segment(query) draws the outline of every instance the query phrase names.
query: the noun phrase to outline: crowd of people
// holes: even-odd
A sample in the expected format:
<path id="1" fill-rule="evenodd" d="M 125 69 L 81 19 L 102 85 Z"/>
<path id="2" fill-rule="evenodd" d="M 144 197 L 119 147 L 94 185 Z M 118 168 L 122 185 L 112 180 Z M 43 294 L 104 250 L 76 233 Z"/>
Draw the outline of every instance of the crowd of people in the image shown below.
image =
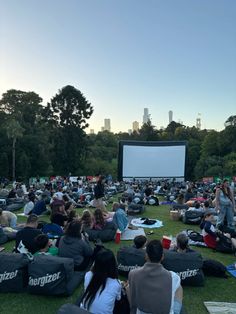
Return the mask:
<path id="1" fill-rule="evenodd" d="M 31 255 L 53 255 L 74 259 L 74 271 L 85 271 L 84 286 L 84 291 L 79 300 L 80 307 L 94 314 L 111 314 L 120 307 L 124 289 L 126 292 L 129 310 L 133 314 L 164 313 L 176 314 L 181 312 L 182 307 L 183 291 L 180 278 L 176 273 L 166 270 L 163 266 L 164 253 L 161 241 L 157 240 L 148 241 L 144 235 L 136 237 L 131 247 L 126 247 L 126 251 L 134 258 L 128 270 L 128 280 L 123 282 L 118 279 L 118 274 L 123 270 L 119 263 L 120 250 L 116 257 L 100 240 L 99 233 L 106 229 L 107 225 L 113 226 L 113 239 L 117 230 L 124 232 L 130 225 L 127 209 L 130 204 L 140 204 L 159 205 L 159 196 L 162 196 L 173 204 L 188 205 L 188 210 L 198 210 L 203 212 L 203 218 L 200 226 L 205 243 L 210 248 L 216 249 L 222 238 L 227 238 L 232 252 L 236 250 L 236 237 L 234 222 L 235 199 L 233 190 L 226 179 L 221 185 L 212 185 L 172 182 L 148 182 L 135 181 L 124 184 L 111 182 L 107 184 L 103 176 L 99 176 L 96 183 L 78 182 L 74 184 L 65 179 L 56 184 L 50 183 L 39 185 L 29 186 L 27 193 L 20 193 L 21 186 L 14 187 L 7 196 L 11 198 L 27 197 L 27 201 L 24 207 L 24 212 L 27 216 L 27 220 L 24 226 L 17 224 L 17 216 L 13 213 L 0 209 L 0 224 L 18 230 L 16 234 L 15 252 L 19 252 L 22 245 Z M 181 232 L 176 238 L 176 245 L 171 247 L 173 251 L 186 254 L 194 252 L 188 245 L 188 237 Z M 111 212 L 107 210 L 105 200 L 107 191 L 115 191 L 122 187 L 122 195 L 117 202 L 113 203 Z M 40 215 L 49 215 L 49 223 L 40 223 Z M 214 212 L 218 213 L 217 226 L 213 224 Z M 90 231 L 97 231 L 96 236 L 91 243 Z M 85 207 L 79 216 L 75 207 Z M 89 201 L 85 202 L 86 194 L 90 196 Z"/>

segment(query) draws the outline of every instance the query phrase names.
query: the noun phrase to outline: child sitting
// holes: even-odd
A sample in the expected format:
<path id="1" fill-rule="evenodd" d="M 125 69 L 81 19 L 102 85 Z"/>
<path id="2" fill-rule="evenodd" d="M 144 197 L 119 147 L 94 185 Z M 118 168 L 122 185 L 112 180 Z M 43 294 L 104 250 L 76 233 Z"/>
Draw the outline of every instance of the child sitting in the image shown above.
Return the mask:
<path id="1" fill-rule="evenodd" d="M 43 255 L 41 254 L 47 255 L 51 255 L 55 256 L 58 255 L 58 248 L 51 245 L 51 242 L 46 234 L 40 234 L 34 240 L 38 249 L 38 251 L 33 255 Z"/>

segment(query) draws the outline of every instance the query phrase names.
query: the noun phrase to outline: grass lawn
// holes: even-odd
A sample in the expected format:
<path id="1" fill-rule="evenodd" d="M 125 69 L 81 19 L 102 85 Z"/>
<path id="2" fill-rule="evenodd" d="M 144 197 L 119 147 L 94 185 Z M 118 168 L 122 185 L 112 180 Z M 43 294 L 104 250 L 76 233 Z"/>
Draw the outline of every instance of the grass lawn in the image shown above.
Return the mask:
<path id="1" fill-rule="evenodd" d="M 78 297 L 83 286 L 80 286 L 71 297 L 51 297 L 30 295 L 26 293 L 18 294 L 0 294 L 0 314 L 20 314 L 24 313 L 39 314 L 55 314 L 60 306 L 65 303 L 73 303 Z M 202 314 L 207 313 L 203 304 L 204 301 L 217 301 L 236 302 L 236 279 L 230 276 L 228 279 L 215 278 L 207 277 L 205 283 L 205 287 L 184 287 L 184 304 L 188 313 L 189 314 Z M 146 211 L 143 216 L 147 216 L 151 218 L 156 218 L 163 221 L 164 227 L 158 229 L 154 229 L 154 234 L 147 237 L 150 239 L 160 239 L 163 234 L 168 235 L 175 235 L 186 228 L 198 230 L 198 226 L 191 226 L 185 225 L 181 222 L 174 222 L 169 219 L 169 206 L 164 206 L 154 207 L 148 206 Z M 236 258 L 232 255 L 223 254 L 214 252 L 210 249 L 204 248 L 194 248 L 202 253 L 203 257 L 215 259 L 226 265 L 236 262 Z M 129 241 L 123 241 L 119 246 L 113 242 L 105 244 L 106 247 L 112 249 L 115 254 L 121 245 L 128 245 L 132 242 Z M 14 242 L 10 242 L 4 245 L 7 251 L 11 251 L 14 245 Z M 19 222 L 25 221 L 25 217 L 18 217 Z M 48 217 L 44 216 L 42 220 L 48 220 Z"/>

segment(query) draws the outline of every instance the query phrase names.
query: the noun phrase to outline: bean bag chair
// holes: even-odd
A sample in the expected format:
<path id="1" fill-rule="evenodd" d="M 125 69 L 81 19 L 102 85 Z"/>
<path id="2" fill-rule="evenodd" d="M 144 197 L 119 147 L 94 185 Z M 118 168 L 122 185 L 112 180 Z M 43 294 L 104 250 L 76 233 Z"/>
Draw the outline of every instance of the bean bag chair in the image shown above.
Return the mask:
<path id="1" fill-rule="evenodd" d="M 182 219 L 183 223 L 188 224 L 200 224 L 202 220 L 204 213 L 199 211 L 192 210 L 188 210 L 183 214 Z"/>
<path id="2" fill-rule="evenodd" d="M 26 255 L 21 254 L 17 253 L 0 253 L 0 292 L 22 292 L 26 289 L 28 282 L 28 267 L 29 261 Z"/>
<path id="3" fill-rule="evenodd" d="M 132 247 L 123 247 L 118 250 L 117 255 L 118 270 L 119 274 L 123 276 L 128 277 L 129 271 L 136 268 L 141 267 L 145 264 L 145 250 L 136 248 L 131 246 Z"/>
<path id="4" fill-rule="evenodd" d="M 140 204 L 130 203 L 128 206 L 128 215 L 137 215 L 142 214 L 145 210 L 145 206 Z"/>
<path id="5" fill-rule="evenodd" d="M 164 259 L 162 263 L 167 270 L 176 272 L 180 276 L 182 285 L 191 286 L 204 286 L 204 275 L 202 270 L 203 264 L 203 260 L 201 254 L 197 252 L 183 253 L 173 252 L 175 251 L 164 250 Z"/>
<path id="6" fill-rule="evenodd" d="M 159 206 L 159 201 L 157 197 L 151 196 L 148 198 L 147 199 L 147 203 L 145 204 L 152 206 Z"/>
<path id="7" fill-rule="evenodd" d="M 188 205 L 184 204 L 183 205 L 181 204 L 172 204 L 172 210 L 187 210 L 189 208 Z"/>
<path id="8" fill-rule="evenodd" d="M 103 242 L 113 241 L 116 233 L 117 227 L 113 222 L 107 222 L 103 229 L 102 230 L 88 229 L 85 230 L 89 237 L 90 242 L 91 241 L 96 241 L 94 240 L 99 239 Z"/>
<path id="9" fill-rule="evenodd" d="M 73 259 L 47 255 L 39 255 L 34 257 L 34 259 L 29 265 L 29 270 L 28 268 L 29 276 L 28 290 L 30 294 L 50 295 L 64 295 L 68 296 L 72 294 L 82 281 L 86 272 L 75 272 Z"/>
<path id="10" fill-rule="evenodd" d="M 72 304 L 63 304 L 65 305 L 61 306 L 57 313 L 58 314 L 88 314 L 91 313 L 86 310 L 80 308 L 76 305 Z"/>

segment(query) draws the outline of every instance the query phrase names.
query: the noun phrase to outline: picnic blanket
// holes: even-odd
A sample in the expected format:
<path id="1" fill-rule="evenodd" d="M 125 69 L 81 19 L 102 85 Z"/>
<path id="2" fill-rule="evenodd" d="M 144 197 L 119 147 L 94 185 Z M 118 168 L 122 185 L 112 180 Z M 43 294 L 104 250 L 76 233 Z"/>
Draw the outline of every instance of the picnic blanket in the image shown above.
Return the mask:
<path id="1" fill-rule="evenodd" d="M 204 302 L 204 304 L 210 314 L 236 314 L 236 303 L 220 302 Z"/>
<path id="2" fill-rule="evenodd" d="M 145 232 L 143 228 L 138 228 L 137 230 L 127 229 L 121 234 L 121 240 L 132 240 L 137 236 L 141 235 L 145 236 Z"/>
<path id="3" fill-rule="evenodd" d="M 159 228 L 163 226 L 163 225 L 162 221 L 160 221 L 156 219 L 151 219 L 156 221 L 155 224 L 149 225 L 143 224 L 143 220 L 140 219 L 142 218 L 136 218 L 131 220 L 131 224 L 137 227 L 145 228 L 149 228 L 151 229 L 155 228 Z"/>
<path id="4" fill-rule="evenodd" d="M 236 278 L 236 263 L 233 264 L 226 267 L 227 271 L 234 277 Z"/>

